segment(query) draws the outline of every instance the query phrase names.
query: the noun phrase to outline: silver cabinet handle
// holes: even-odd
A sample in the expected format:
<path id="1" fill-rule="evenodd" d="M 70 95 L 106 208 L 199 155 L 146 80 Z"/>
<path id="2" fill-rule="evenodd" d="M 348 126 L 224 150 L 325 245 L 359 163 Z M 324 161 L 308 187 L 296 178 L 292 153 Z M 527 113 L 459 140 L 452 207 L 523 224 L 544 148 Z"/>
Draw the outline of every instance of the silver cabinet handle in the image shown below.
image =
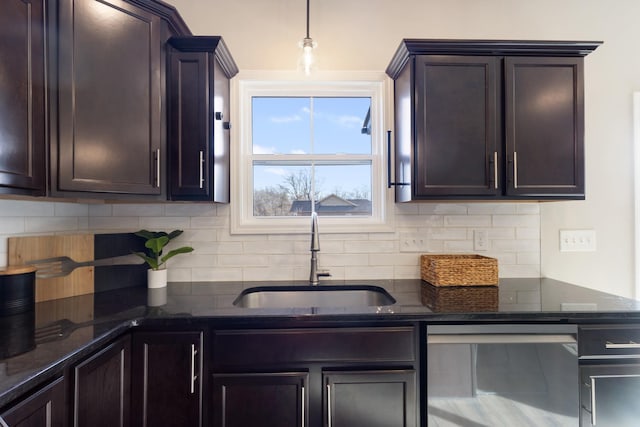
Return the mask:
<path id="1" fill-rule="evenodd" d="M 193 394 L 195 393 L 195 381 L 196 381 L 198 377 L 196 373 L 196 366 L 195 368 L 197 351 L 195 344 L 191 344 L 191 363 L 190 386 L 190 393 Z"/>
<path id="2" fill-rule="evenodd" d="M 594 427 L 596 424 L 596 405 L 595 384 L 595 379 L 597 378 L 591 377 L 590 380 L 590 390 L 591 396 L 590 394 L 591 406 L 591 423 Z"/>
<path id="3" fill-rule="evenodd" d="M 607 349 L 640 349 L 640 343 L 636 343 L 632 341 L 630 341 L 627 343 L 614 343 L 607 341 L 605 345 L 606 350 Z"/>
<path id="4" fill-rule="evenodd" d="M 305 412 L 305 388 L 303 385 L 301 388 L 301 427 L 306 427 Z"/>
<path id="5" fill-rule="evenodd" d="M 590 390 L 591 412 L 591 422 L 592 426 L 596 426 L 596 420 L 597 422 L 596 413 L 596 379 L 619 378 L 640 378 L 640 375 L 629 374 L 617 375 L 598 375 L 590 376 Z"/>
<path id="6" fill-rule="evenodd" d="M 0 417 L 0 427 L 9 427 L 8 422 L 7 424 L 1 416 Z"/>
<path id="7" fill-rule="evenodd" d="M 332 414 L 331 393 L 331 385 L 327 383 L 327 423 L 328 427 L 332 427 Z"/>
<path id="8" fill-rule="evenodd" d="M 204 188 L 204 161 L 205 163 L 204 157 L 204 153 L 203 151 L 199 151 L 199 188 L 202 189 Z"/>
<path id="9" fill-rule="evenodd" d="M 160 173 L 161 175 L 160 168 L 160 149 L 157 149 L 156 152 L 156 187 L 159 188 L 160 186 Z"/>
<path id="10" fill-rule="evenodd" d="M 518 171 L 517 156 L 517 152 L 514 151 L 513 156 L 513 162 L 514 168 L 513 172 L 514 176 L 513 175 L 514 188 L 518 189 Z"/>
<path id="11" fill-rule="evenodd" d="M 494 151 L 493 159 L 494 173 L 494 189 L 498 189 L 498 155 L 497 151 Z"/>

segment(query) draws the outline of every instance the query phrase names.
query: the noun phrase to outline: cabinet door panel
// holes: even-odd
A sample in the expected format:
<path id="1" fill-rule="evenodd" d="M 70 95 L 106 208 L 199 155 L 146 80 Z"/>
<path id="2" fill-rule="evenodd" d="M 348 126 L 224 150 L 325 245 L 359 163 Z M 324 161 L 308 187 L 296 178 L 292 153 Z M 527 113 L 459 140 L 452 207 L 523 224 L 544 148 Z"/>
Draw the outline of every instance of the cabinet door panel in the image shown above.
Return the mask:
<path id="1" fill-rule="evenodd" d="M 75 367 L 74 418 L 74 427 L 98 427 L 129 426 L 130 372 L 130 338 L 127 336 L 109 345 L 104 349 Z"/>
<path id="2" fill-rule="evenodd" d="M 201 411 L 202 399 L 202 333 L 197 331 L 155 332 L 134 334 L 133 343 L 134 348 L 133 365 L 136 375 L 133 379 L 133 425 L 149 427 L 159 426 L 172 427 L 186 426 L 195 427 L 202 425 Z"/>
<path id="3" fill-rule="evenodd" d="M 392 371 L 361 371 L 328 373 L 324 374 L 326 413 L 325 426 L 336 427 L 415 427 L 417 423 L 416 384 L 416 376 L 414 371 Z"/>
<path id="4" fill-rule="evenodd" d="M 65 418 L 65 392 L 64 379 L 60 378 L 35 393 L 6 412 L 2 414 L 2 419 L 11 427 L 63 427 L 67 425 Z"/>
<path id="5" fill-rule="evenodd" d="M 416 111 L 415 174 L 416 196 L 458 195 L 489 195 L 498 194 L 499 181 L 495 161 L 500 156 L 498 144 L 497 116 L 498 74 L 497 59 L 492 57 L 417 56 L 415 86 Z"/>
<path id="6" fill-rule="evenodd" d="M 59 102 L 59 143 L 58 190 L 151 194 L 160 194 L 158 176 L 161 122 L 160 99 L 161 85 L 160 68 L 160 18 L 122 0 L 63 0 L 60 5 Z"/>
<path id="7" fill-rule="evenodd" d="M 169 54 L 169 82 L 168 86 L 169 112 L 168 116 L 170 157 L 169 169 L 171 174 L 170 197 L 174 200 L 196 200 L 229 203 L 229 128 L 229 77 L 221 63 L 220 57 L 230 58 L 220 37 L 179 37 L 168 40 L 173 47 Z"/>
<path id="8" fill-rule="evenodd" d="M 308 373 L 301 372 L 291 373 L 263 373 L 214 375 L 213 411 L 214 415 L 214 427 L 301 427 L 307 425 L 308 408 Z"/>
<path id="9" fill-rule="evenodd" d="M 584 118 L 583 105 L 582 58 L 539 58 L 507 57 L 505 61 L 505 113 L 508 184 L 506 194 L 511 195 L 584 195 L 584 169 L 583 146 Z"/>
<path id="10" fill-rule="evenodd" d="M 209 70 L 207 58 L 209 54 L 205 52 L 187 52 L 171 51 L 170 56 L 170 106 L 169 139 L 171 143 L 171 163 L 170 168 L 172 172 L 171 187 L 172 198 L 178 198 L 182 196 L 206 196 L 209 192 L 209 177 L 208 168 L 210 152 L 209 145 L 210 120 L 208 116 L 209 106 Z"/>
<path id="11" fill-rule="evenodd" d="M 2 12 L 0 18 L 0 102 L 0 187 L 11 187 L 17 190 L 10 191 L 20 193 L 19 189 L 27 190 L 30 195 L 44 195 L 45 189 L 46 112 L 45 107 L 46 92 L 45 61 L 45 25 L 44 0 L 7 0 L 2 2 Z"/>

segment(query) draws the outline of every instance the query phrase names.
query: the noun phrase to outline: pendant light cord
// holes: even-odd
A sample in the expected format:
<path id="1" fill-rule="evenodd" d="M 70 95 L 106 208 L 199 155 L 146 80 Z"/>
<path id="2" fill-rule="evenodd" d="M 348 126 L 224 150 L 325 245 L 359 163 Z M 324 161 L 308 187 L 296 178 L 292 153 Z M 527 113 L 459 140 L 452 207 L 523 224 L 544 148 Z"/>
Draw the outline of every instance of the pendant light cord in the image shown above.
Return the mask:
<path id="1" fill-rule="evenodd" d="M 310 38 L 309 33 L 310 35 L 309 29 L 310 17 L 309 8 L 309 4 L 310 0 L 307 0 L 306 3 L 307 10 L 306 11 L 306 38 Z"/>

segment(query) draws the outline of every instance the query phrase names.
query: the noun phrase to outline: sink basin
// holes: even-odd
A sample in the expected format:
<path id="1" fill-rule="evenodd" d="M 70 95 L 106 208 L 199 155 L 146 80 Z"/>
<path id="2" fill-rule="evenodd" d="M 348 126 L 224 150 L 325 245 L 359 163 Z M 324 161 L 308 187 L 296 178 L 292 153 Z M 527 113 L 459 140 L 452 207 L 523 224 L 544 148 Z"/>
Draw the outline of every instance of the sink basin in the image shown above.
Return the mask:
<path id="1" fill-rule="evenodd" d="M 299 286 L 266 286 L 254 287 L 243 290 L 233 303 L 236 307 L 251 308 L 294 308 L 317 307 L 330 307 L 385 306 L 395 304 L 395 300 L 386 290 L 378 286 L 366 285 L 320 285 L 316 286 L 303 285 Z"/>

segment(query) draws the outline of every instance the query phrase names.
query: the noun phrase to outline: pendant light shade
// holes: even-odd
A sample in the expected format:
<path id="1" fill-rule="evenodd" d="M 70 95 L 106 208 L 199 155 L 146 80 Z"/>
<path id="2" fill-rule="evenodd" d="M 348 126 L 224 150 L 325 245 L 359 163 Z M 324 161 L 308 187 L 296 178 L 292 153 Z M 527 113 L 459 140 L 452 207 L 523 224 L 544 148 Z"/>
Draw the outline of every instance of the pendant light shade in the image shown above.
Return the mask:
<path id="1" fill-rule="evenodd" d="M 309 10 L 309 0 L 306 0 L 306 35 L 299 44 L 302 51 L 298 63 L 298 68 L 303 71 L 306 75 L 310 75 L 315 68 L 316 64 L 316 59 L 314 53 L 315 48 L 317 47 L 317 43 L 310 37 L 309 28 L 310 15 Z"/>

